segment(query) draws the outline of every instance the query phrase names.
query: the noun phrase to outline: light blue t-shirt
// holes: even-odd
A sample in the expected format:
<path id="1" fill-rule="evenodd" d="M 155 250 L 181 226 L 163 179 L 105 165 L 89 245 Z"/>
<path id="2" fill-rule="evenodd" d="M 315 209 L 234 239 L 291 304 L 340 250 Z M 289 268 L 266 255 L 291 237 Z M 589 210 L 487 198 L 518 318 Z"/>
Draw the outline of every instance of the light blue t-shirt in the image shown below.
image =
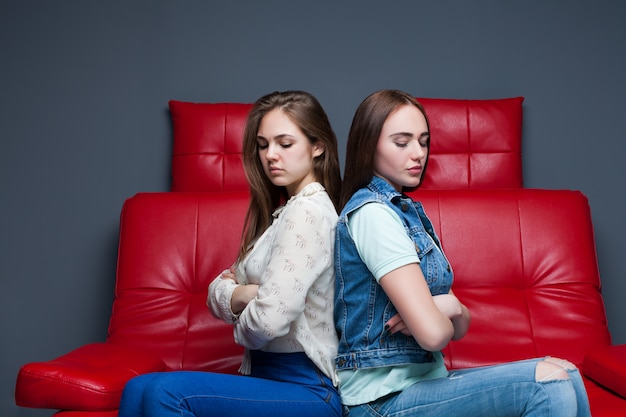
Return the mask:
<path id="1" fill-rule="evenodd" d="M 419 263 L 414 243 L 406 233 L 401 219 L 392 209 L 381 203 L 368 203 L 352 213 L 348 220 L 348 227 L 356 245 L 358 253 L 377 281 L 386 274 L 400 267 L 413 263 Z M 338 371 L 342 403 L 346 405 L 355 405 L 367 403 L 394 392 L 398 392 L 418 382 L 430 379 L 445 377 L 447 373 L 441 352 L 433 352 L 435 361 L 430 363 L 419 363 L 367 369 L 349 370 Z"/>
<path id="2" fill-rule="evenodd" d="M 415 245 L 406 232 L 401 219 L 390 207 L 380 203 L 368 203 L 353 212 L 348 219 L 348 227 L 351 235 L 356 245 L 357 250 L 362 260 L 378 282 L 383 276 L 397 268 L 413 263 L 420 263 L 415 249 Z"/>

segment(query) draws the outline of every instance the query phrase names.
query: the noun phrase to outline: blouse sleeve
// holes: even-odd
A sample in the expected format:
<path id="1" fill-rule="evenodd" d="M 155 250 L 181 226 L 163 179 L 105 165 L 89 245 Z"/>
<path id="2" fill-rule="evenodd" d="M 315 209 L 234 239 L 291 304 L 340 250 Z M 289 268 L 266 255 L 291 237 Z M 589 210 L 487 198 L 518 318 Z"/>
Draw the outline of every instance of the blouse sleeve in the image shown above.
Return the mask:
<path id="1" fill-rule="evenodd" d="M 269 251 L 269 261 L 261 279 L 257 297 L 250 302 L 242 312 L 235 324 L 234 336 L 237 343 L 251 349 L 260 349 L 271 340 L 288 334 L 291 325 L 304 311 L 307 292 L 317 279 L 332 263 L 332 226 L 320 207 L 308 199 L 302 198 L 285 207 L 280 216 L 280 222 L 277 226 L 276 234 Z"/>
<path id="2" fill-rule="evenodd" d="M 239 285 L 230 279 L 222 279 L 222 273 L 213 280 L 209 286 L 207 303 L 211 311 L 215 317 L 220 319 L 227 323 L 231 324 L 239 317 L 231 311 L 231 300 L 234 289 Z M 227 271 L 226 269 L 223 273 Z"/>

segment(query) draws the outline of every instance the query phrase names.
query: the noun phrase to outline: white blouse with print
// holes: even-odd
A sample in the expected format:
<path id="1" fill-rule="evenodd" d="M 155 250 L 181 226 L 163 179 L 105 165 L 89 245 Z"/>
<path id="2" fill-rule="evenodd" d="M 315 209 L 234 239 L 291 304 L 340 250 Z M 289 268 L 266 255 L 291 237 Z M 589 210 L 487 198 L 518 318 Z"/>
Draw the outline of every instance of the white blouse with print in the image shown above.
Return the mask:
<path id="1" fill-rule="evenodd" d="M 234 325 L 234 338 L 236 342 L 248 349 L 262 350 L 268 352 L 304 352 L 333 382 L 337 382 L 334 365 L 338 342 L 333 320 L 334 285 L 333 249 L 338 215 L 322 184 L 315 182 L 308 185 L 273 213 L 274 220 L 268 229 L 261 235 L 243 261 L 236 266 L 237 283 L 230 279 L 221 279 L 221 274 L 210 284 L 207 303 L 215 316 Z M 238 316 L 233 313 L 230 306 L 232 294 L 236 286 L 248 284 L 259 284 L 258 294 Z M 247 353 L 241 371 L 245 374 L 250 373 Z"/>

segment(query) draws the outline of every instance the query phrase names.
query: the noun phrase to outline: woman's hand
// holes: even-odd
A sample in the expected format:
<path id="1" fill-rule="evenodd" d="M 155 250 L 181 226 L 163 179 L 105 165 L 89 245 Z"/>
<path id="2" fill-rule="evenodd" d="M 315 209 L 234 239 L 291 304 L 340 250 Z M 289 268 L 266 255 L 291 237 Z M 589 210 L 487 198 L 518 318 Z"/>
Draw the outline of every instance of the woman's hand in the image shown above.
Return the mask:
<path id="1" fill-rule="evenodd" d="M 396 314 L 386 323 L 385 328 L 390 334 L 394 334 L 399 332 L 407 336 L 411 336 L 411 333 L 402 319 L 401 314 Z"/>
<path id="2" fill-rule="evenodd" d="M 449 295 L 456 299 L 461 310 L 459 314 L 454 314 L 454 316 L 450 317 L 454 327 L 454 333 L 453 340 L 458 340 L 465 336 L 469 328 L 471 320 L 471 315 L 469 309 L 463 304 L 458 300 L 450 289 Z"/>
<path id="3" fill-rule="evenodd" d="M 451 293 L 433 296 L 433 301 L 441 313 L 449 319 L 453 321 L 456 318 L 462 314 L 462 305 L 456 296 L 450 292 Z"/>
<path id="4" fill-rule="evenodd" d="M 236 283 L 238 282 L 236 276 L 236 266 L 234 265 L 227 270 L 225 270 L 221 273 L 220 278 L 223 279 L 229 279 L 235 282 Z"/>

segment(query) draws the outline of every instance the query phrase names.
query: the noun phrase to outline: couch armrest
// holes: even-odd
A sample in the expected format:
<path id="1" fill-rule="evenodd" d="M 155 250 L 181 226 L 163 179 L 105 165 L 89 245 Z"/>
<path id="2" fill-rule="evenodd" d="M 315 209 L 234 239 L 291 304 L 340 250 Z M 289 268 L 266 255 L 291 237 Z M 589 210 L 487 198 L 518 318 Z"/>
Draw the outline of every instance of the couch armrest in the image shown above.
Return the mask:
<path id="1" fill-rule="evenodd" d="M 21 367 L 18 373 L 15 392 L 16 405 L 24 407 L 91 411 L 96 410 L 114 410 L 118 408 L 123 389 L 127 381 L 136 375 L 164 370 L 164 364 L 157 356 L 124 346 L 107 343 L 96 343 L 83 346 L 53 360 L 29 363 Z"/>
<path id="2" fill-rule="evenodd" d="M 626 398 L 626 344 L 621 345 L 605 346 L 597 348 L 591 351 L 585 356 L 582 367 L 584 375 L 591 379 L 600 385 Z"/>

